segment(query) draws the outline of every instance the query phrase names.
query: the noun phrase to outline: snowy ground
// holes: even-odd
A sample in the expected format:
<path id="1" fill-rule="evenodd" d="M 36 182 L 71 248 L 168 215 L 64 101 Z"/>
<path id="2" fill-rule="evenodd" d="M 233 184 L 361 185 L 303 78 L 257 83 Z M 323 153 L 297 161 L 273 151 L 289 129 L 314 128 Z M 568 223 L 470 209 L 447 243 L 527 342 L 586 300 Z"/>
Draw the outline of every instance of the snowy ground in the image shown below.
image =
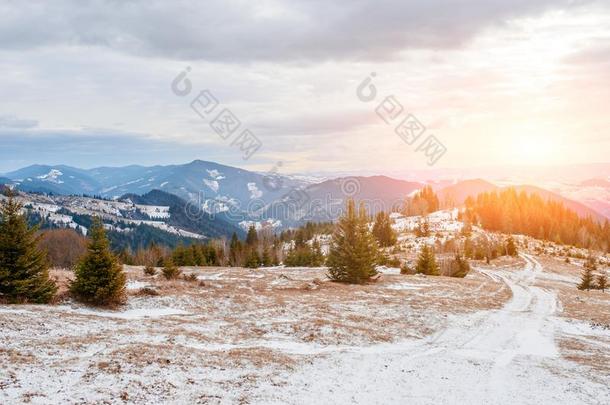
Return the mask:
<path id="1" fill-rule="evenodd" d="M 505 404 L 610 403 L 610 374 L 608 354 L 610 347 L 610 294 L 576 292 L 573 282 L 578 276 L 573 269 L 556 267 L 554 262 L 526 255 L 520 260 L 479 269 L 463 280 L 399 275 L 386 270 L 378 283 L 364 286 L 339 285 L 324 280 L 324 270 L 276 268 L 256 271 L 224 268 L 184 269 L 197 275 L 197 281 L 165 281 L 144 276 L 140 268 L 128 268 L 130 301 L 121 311 L 93 310 L 69 302 L 56 306 L 0 306 L 0 403 L 63 404 L 67 403 L 286 404 L 429 404 L 450 403 Z M 139 289 L 153 287 L 159 295 L 149 296 Z M 586 315 L 594 309 L 595 317 Z"/>

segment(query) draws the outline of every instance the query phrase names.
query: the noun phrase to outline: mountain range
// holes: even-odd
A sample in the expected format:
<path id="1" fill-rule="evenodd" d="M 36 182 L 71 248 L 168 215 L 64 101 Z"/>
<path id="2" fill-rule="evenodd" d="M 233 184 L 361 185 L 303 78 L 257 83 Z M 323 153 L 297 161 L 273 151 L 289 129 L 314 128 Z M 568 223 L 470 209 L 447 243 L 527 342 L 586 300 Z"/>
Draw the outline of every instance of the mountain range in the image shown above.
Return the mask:
<path id="1" fill-rule="evenodd" d="M 359 176 L 320 180 L 274 173 L 260 173 L 207 161 L 197 160 L 183 165 L 106 167 L 83 169 L 62 165 L 34 165 L 0 175 L 0 183 L 9 183 L 23 191 L 61 195 L 91 195 L 114 199 L 129 198 L 133 200 L 143 199 L 152 204 L 165 205 L 160 199 L 168 199 L 167 195 L 178 196 L 181 202 L 172 200 L 172 206 L 196 205 L 208 214 L 222 214 L 224 219 L 235 224 L 274 220 L 283 226 L 297 225 L 306 220 L 335 220 L 346 199 L 351 197 L 359 201 L 364 201 L 372 214 L 380 210 L 389 210 L 399 205 L 406 197 L 425 186 L 424 182 L 408 181 L 382 176 Z M 461 181 L 438 181 L 433 185 L 443 206 L 460 206 L 469 195 L 475 197 L 480 193 L 503 188 L 482 178 Z M 589 216 L 603 221 L 610 213 L 601 214 L 592 207 L 553 191 L 530 185 L 510 185 L 520 191 L 540 194 L 543 198 L 559 201 L 582 216 Z M 580 189 L 603 189 L 608 186 L 608 181 L 603 179 L 592 179 L 576 186 Z M 306 207 L 296 211 L 290 208 L 295 205 L 295 198 Z M 165 193 L 156 195 L 153 190 L 159 190 Z M 595 208 L 601 204 L 595 200 Z"/>

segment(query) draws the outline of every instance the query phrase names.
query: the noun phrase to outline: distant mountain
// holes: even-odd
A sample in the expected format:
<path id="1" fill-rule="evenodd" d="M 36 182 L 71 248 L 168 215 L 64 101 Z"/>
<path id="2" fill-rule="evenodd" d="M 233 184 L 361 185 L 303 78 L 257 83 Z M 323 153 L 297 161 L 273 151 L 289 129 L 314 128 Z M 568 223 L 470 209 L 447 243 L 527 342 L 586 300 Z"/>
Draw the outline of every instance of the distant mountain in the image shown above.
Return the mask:
<path id="1" fill-rule="evenodd" d="M 191 208 L 187 207 L 187 202 L 175 195 L 159 190 L 153 190 L 143 195 L 127 194 L 118 199 L 121 201 L 129 201 L 135 204 L 158 206 L 169 206 L 169 212 L 170 216 L 167 223 L 177 228 L 186 230 L 194 233 L 203 234 L 212 238 L 225 237 L 230 238 L 234 232 L 240 237 L 244 237 L 245 233 L 243 229 L 233 223 L 225 217 L 223 213 L 212 215 L 195 207 Z"/>
<path id="2" fill-rule="evenodd" d="M 589 179 L 584 181 L 580 183 L 580 186 L 585 187 L 600 187 L 606 189 L 610 189 L 610 183 L 607 179 L 599 178 L 595 178 L 593 179 Z"/>
<path id="3" fill-rule="evenodd" d="M 513 188 L 518 192 L 524 191 L 529 194 L 536 194 L 544 199 L 562 203 L 566 207 L 583 217 L 590 216 L 595 220 L 602 221 L 606 219 L 606 217 L 588 206 L 579 202 L 564 197 L 559 194 L 536 186 L 528 185 L 520 185 L 503 187 L 499 187 L 487 181 L 480 179 L 462 181 L 438 191 L 438 195 L 441 202 L 444 206 L 459 206 L 463 205 L 466 198 L 470 196 L 474 198 L 479 194 L 496 190 L 500 190 L 508 188 Z"/>
<path id="4" fill-rule="evenodd" d="M 477 195 L 482 193 L 496 190 L 498 187 L 490 182 L 480 179 L 473 179 L 459 182 L 455 184 L 446 187 L 438 191 L 437 194 L 442 206 L 447 207 L 463 205 L 465 201 L 469 196 L 476 197 Z"/>
<path id="5" fill-rule="evenodd" d="M 361 177 L 357 176 L 334 179 L 311 185 L 291 192 L 283 196 L 281 200 L 269 206 L 265 213 L 265 217 L 279 219 L 286 225 L 300 224 L 304 221 L 325 221 L 337 219 L 345 206 L 347 199 L 352 198 L 358 202 L 363 202 L 371 215 L 383 210 L 388 211 L 403 204 L 406 197 L 425 185 L 421 183 L 399 180 L 383 176 Z"/>
<path id="6" fill-rule="evenodd" d="M 593 209 L 581 203 L 564 197 L 558 194 L 536 186 L 527 185 L 513 186 L 518 192 L 523 191 L 529 194 L 535 193 L 544 199 L 562 203 L 565 207 L 570 209 L 583 217 L 589 216 L 598 221 L 603 221 L 607 219 L 606 217 Z"/>
<path id="7" fill-rule="evenodd" d="M 69 195 L 70 194 L 91 194 L 100 190 L 100 184 L 85 170 L 62 165 L 53 166 L 45 165 L 32 165 L 3 175 L 10 179 L 17 185 L 20 190 L 28 192 L 38 192 Z"/>
<path id="8" fill-rule="evenodd" d="M 188 201 L 196 201 L 205 206 L 209 212 L 221 212 L 229 209 L 244 210 L 255 200 L 258 206 L 272 203 L 287 193 L 290 189 L 309 184 L 303 179 L 275 174 L 271 176 L 211 162 L 196 160 L 187 164 L 148 167 L 135 165 L 123 167 L 103 167 L 86 170 L 65 166 L 34 165 L 3 175 L 18 184 L 19 189 L 30 192 L 39 192 L 66 195 L 96 195 L 108 198 L 116 198 L 127 193 L 144 194 L 155 189 L 161 190 L 178 196 Z"/>

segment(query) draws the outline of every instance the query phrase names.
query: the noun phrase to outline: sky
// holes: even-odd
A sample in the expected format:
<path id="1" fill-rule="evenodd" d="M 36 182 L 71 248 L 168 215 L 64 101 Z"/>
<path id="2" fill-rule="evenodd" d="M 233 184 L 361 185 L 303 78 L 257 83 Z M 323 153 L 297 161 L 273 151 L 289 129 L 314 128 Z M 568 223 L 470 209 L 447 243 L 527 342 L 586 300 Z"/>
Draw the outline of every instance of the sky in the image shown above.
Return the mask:
<path id="1" fill-rule="evenodd" d="M 383 173 L 412 169 L 482 167 L 493 165 L 554 165 L 607 162 L 610 149 L 610 2 L 601 0 L 427 0 L 350 0 L 330 2 L 317 0 L 223 1 L 15 1 L 0 1 L 0 173 L 32 164 L 66 164 L 78 167 L 169 164 L 201 159 L 262 171 L 280 167 L 286 172 L 342 172 L 360 170 Z M 210 125 L 226 108 L 241 124 L 232 134 L 217 133 Z M 205 91 L 219 103 L 211 113 L 198 115 L 190 105 Z M 394 131 L 403 119 L 416 120 L 421 131 L 406 140 Z M 248 157 L 237 141 L 245 129 L 261 143 Z M 427 142 L 434 142 L 436 154 L 428 155 Z"/>

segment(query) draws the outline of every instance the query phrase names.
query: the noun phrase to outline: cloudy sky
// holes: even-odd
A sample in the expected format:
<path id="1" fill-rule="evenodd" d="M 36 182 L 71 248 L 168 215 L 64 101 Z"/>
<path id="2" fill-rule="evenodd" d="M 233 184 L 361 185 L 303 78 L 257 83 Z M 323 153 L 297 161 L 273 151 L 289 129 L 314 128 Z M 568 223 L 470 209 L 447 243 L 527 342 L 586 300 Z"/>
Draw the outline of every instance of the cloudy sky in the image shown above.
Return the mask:
<path id="1" fill-rule="evenodd" d="M 410 146 L 393 131 L 398 121 L 386 123 L 375 112 L 378 105 L 389 95 L 403 107 L 403 115 L 412 114 L 427 128 L 419 142 L 432 135 L 447 148 L 435 167 L 456 167 L 607 162 L 610 145 L 610 9 L 609 1 L 565 0 L 348 0 L 331 2 L 314 0 L 100 1 L 0 1 L 0 173 L 34 163 L 67 164 L 85 168 L 104 165 L 184 163 L 197 158 L 259 170 L 269 170 L 279 161 L 286 172 L 308 172 L 366 170 L 382 173 L 427 168 L 429 160 L 414 141 Z M 227 107 L 242 124 L 234 136 L 246 128 L 261 140 L 262 147 L 247 161 L 240 150 L 211 129 L 208 117 L 201 118 L 190 107 L 192 99 L 206 89 L 221 103 L 215 113 Z M 186 97 L 172 92 L 171 81 L 187 67 L 192 90 Z M 370 76 L 377 96 L 366 103 L 357 96 L 359 85 Z"/>

